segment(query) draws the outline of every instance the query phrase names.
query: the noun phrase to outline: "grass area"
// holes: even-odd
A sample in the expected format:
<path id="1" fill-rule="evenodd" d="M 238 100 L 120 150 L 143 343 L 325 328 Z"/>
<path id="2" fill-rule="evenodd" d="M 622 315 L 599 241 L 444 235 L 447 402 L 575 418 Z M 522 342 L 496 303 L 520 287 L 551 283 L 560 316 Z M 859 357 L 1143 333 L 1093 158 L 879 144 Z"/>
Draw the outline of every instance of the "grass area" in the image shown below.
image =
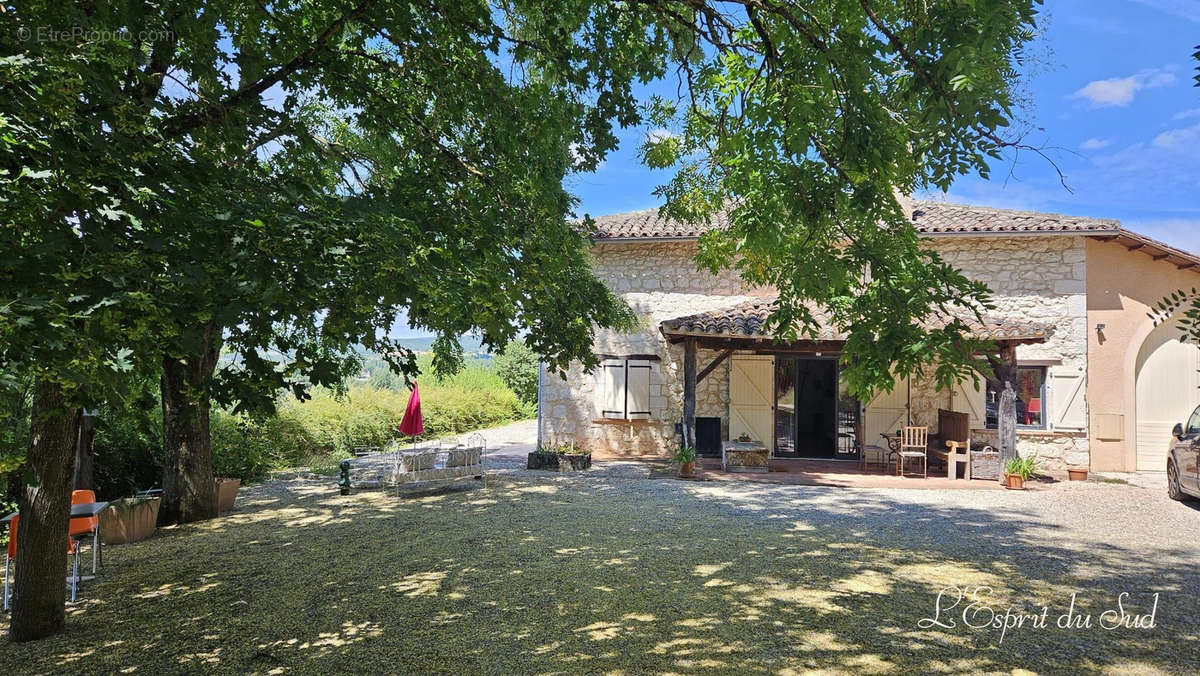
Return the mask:
<path id="1" fill-rule="evenodd" d="M 521 475 L 491 480 L 488 486 L 401 498 L 380 491 L 339 497 L 328 483 L 267 483 L 243 492 L 237 512 L 216 521 L 160 531 L 151 541 L 108 549 L 101 581 L 88 585 L 64 635 L 33 644 L 0 646 L 3 673 L 209 670 L 253 673 L 402 672 L 430 673 L 657 672 L 791 673 L 816 669 L 858 673 L 971 672 L 1191 672 L 1199 670 L 1196 550 L 1158 551 L 1090 546 L 1072 534 L 1035 538 L 1029 515 L 938 503 L 925 491 L 907 503 L 871 491 Z M 1048 629 L 1010 629 L 1000 646 L 996 630 L 920 628 L 917 621 L 932 615 L 938 591 L 948 585 L 991 585 L 995 609 L 1053 604 Z M 1075 612 L 1097 613 L 1114 605 L 1117 592 L 1141 593 L 1153 589 L 1180 590 L 1163 598 L 1156 630 L 1062 630 L 1052 626 L 1073 592 L 1079 594 Z"/>

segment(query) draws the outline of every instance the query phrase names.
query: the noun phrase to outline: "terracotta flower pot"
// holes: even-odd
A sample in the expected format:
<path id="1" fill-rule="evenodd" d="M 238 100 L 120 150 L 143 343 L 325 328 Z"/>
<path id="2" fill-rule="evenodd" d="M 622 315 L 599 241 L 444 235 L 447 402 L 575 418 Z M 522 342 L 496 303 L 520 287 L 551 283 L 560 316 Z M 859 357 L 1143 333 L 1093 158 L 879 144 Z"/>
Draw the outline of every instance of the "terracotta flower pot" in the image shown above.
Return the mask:
<path id="1" fill-rule="evenodd" d="M 1087 481 L 1088 469 L 1084 468 L 1068 468 L 1068 476 L 1070 481 Z"/>
<path id="2" fill-rule="evenodd" d="M 1006 488 L 1014 490 L 1024 490 L 1024 480 L 1020 475 L 1014 474 L 1005 474 L 1006 484 Z"/>
<path id="3" fill-rule="evenodd" d="M 695 469 L 695 461 L 690 461 L 692 462 L 681 463 L 679 472 L 679 476 L 686 478 L 690 478 L 694 477 Z"/>
<path id="4" fill-rule="evenodd" d="M 233 509 L 236 496 L 241 480 L 237 478 L 216 478 L 214 484 L 214 488 L 217 494 L 217 501 L 218 515 L 232 511 Z"/>

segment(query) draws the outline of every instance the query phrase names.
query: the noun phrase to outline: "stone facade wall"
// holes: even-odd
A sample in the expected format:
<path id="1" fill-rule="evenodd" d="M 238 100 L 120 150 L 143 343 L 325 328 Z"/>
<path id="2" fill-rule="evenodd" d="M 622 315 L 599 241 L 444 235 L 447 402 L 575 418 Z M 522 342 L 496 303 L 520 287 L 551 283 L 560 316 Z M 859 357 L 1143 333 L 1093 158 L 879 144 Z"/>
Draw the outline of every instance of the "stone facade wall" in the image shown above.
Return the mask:
<path id="1" fill-rule="evenodd" d="M 993 290 L 997 314 L 1043 323 L 1053 327 L 1053 332 L 1044 343 L 1018 346 L 1016 353 L 1018 364 L 1032 364 L 1087 373 L 1086 254 L 1084 238 L 1075 236 L 1024 236 L 945 236 L 927 240 L 927 246 L 972 279 L 984 282 Z M 1018 430 L 1018 452 L 1022 455 L 1036 455 L 1046 468 L 1059 469 L 1069 466 L 1089 466 L 1087 432 L 1056 430 Z M 937 392 L 929 380 L 914 379 L 912 390 L 913 423 L 936 428 L 936 410 L 951 405 L 950 392 Z M 998 438 L 994 430 L 978 430 L 971 438 L 995 445 Z"/>
<path id="2" fill-rule="evenodd" d="M 774 294 L 774 289 L 747 289 L 732 271 L 715 276 L 695 268 L 696 242 L 661 243 L 606 243 L 593 247 L 593 266 L 598 276 L 633 307 L 642 321 L 638 331 L 624 335 L 604 330 L 597 335 L 594 350 L 597 354 L 658 356 L 651 369 L 651 420 L 642 421 L 601 420 L 596 402 L 599 376 L 573 364 L 564 381 L 551 373 L 544 376 L 541 397 L 543 412 L 542 433 L 544 443 L 575 442 L 593 450 L 635 454 L 669 453 L 678 443 L 673 427 L 682 416 L 682 346 L 667 344 L 657 327 L 665 319 L 715 309 Z M 1024 236 L 1002 237 L 950 236 L 927 240 L 929 246 L 972 278 L 986 283 L 994 290 L 997 313 L 1054 325 L 1054 332 L 1045 344 L 1018 347 L 1017 360 L 1027 363 L 1035 360 L 1055 368 L 1086 368 L 1086 276 L 1083 238 L 1066 236 Z M 1036 453 L 1048 466 L 1087 465 L 1087 436 L 1083 433 L 1022 431 L 1017 444 L 1022 455 Z M 697 385 L 697 416 L 720 416 L 723 436 L 728 434 L 728 394 L 729 364 L 725 362 Z M 929 379 L 914 379 L 911 402 L 914 423 L 936 427 L 936 409 L 951 407 L 951 393 L 936 391 Z M 701 369 L 713 360 L 716 353 L 700 349 L 696 365 Z M 980 431 L 976 438 L 987 439 L 989 432 Z"/>
<path id="3" fill-rule="evenodd" d="M 775 293 L 772 289 L 747 289 L 733 271 L 715 275 L 698 270 L 694 260 L 698 245 L 694 242 L 597 244 L 593 249 L 593 267 L 598 277 L 625 299 L 641 319 L 637 332 L 599 331 L 594 342 L 594 353 L 614 355 L 658 355 L 659 361 L 652 362 L 650 378 L 650 419 L 629 421 L 601 419 L 598 404 L 600 377 L 598 372 L 585 372 L 579 364 L 573 364 L 564 380 L 553 374 L 543 374 L 541 396 L 543 415 L 541 435 L 545 444 L 573 442 L 589 449 L 625 454 L 660 454 L 672 452 L 679 442 L 673 428 L 682 416 L 682 346 L 668 344 L 658 329 L 659 323 L 665 319 L 722 308 Z M 728 431 L 728 363 L 721 364 L 697 385 L 697 416 L 722 418 L 722 434 Z M 712 350 L 698 350 L 697 365 L 700 370 L 718 355 Z"/>

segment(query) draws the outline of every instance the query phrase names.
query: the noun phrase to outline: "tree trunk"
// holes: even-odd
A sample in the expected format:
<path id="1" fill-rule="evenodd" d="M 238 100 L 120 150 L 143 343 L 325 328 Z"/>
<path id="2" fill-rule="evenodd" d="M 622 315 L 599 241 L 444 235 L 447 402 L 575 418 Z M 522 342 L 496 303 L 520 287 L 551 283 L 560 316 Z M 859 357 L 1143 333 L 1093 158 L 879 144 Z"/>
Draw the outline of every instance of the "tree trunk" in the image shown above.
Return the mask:
<path id="1" fill-rule="evenodd" d="M 90 415 L 84 415 L 81 420 L 77 450 L 75 461 L 75 470 L 74 487 L 78 490 L 94 490 L 94 460 L 95 418 Z"/>
<path id="2" fill-rule="evenodd" d="M 29 451 L 25 466 L 32 483 L 19 492 L 19 517 L 10 634 L 12 641 L 36 640 L 61 631 L 65 624 L 65 576 L 67 568 L 68 527 L 75 454 L 79 430 L 79 410 L 67 406 L 62 388 L 59 384 L 39 380 L 35 386 L 31 418 L 32 422 Z"/>
<path id="3" fill-rule="evenodd" d="M 165 453 L 163 486 L 164 494 L 160 510 L 159 523 L 184 523 L 213 518 L 216 514 L 216 504 L 210 430 L 210 401 L 208 386 L 217 362 L 219 329 L 210 324 L 204 328 L 200 353 L 181 359 L 167 355 L 163 358 L 161 391 Z"/>

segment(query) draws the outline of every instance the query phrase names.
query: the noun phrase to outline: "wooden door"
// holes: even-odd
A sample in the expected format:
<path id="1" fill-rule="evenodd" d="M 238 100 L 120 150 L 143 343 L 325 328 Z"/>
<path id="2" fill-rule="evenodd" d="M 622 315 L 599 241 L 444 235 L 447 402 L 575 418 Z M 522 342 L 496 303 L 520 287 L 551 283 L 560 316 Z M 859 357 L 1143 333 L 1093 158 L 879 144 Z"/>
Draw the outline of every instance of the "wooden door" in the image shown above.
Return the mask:
<path id="1" fill-rule="evenodd" d="M 751 355 L 733 355 L 730 359 L 730 378 L 729 431 L 730 439 L 735 439 L 744 433 L 773 451 L 774 395 L 774 360 L 773 356 Z"/>

